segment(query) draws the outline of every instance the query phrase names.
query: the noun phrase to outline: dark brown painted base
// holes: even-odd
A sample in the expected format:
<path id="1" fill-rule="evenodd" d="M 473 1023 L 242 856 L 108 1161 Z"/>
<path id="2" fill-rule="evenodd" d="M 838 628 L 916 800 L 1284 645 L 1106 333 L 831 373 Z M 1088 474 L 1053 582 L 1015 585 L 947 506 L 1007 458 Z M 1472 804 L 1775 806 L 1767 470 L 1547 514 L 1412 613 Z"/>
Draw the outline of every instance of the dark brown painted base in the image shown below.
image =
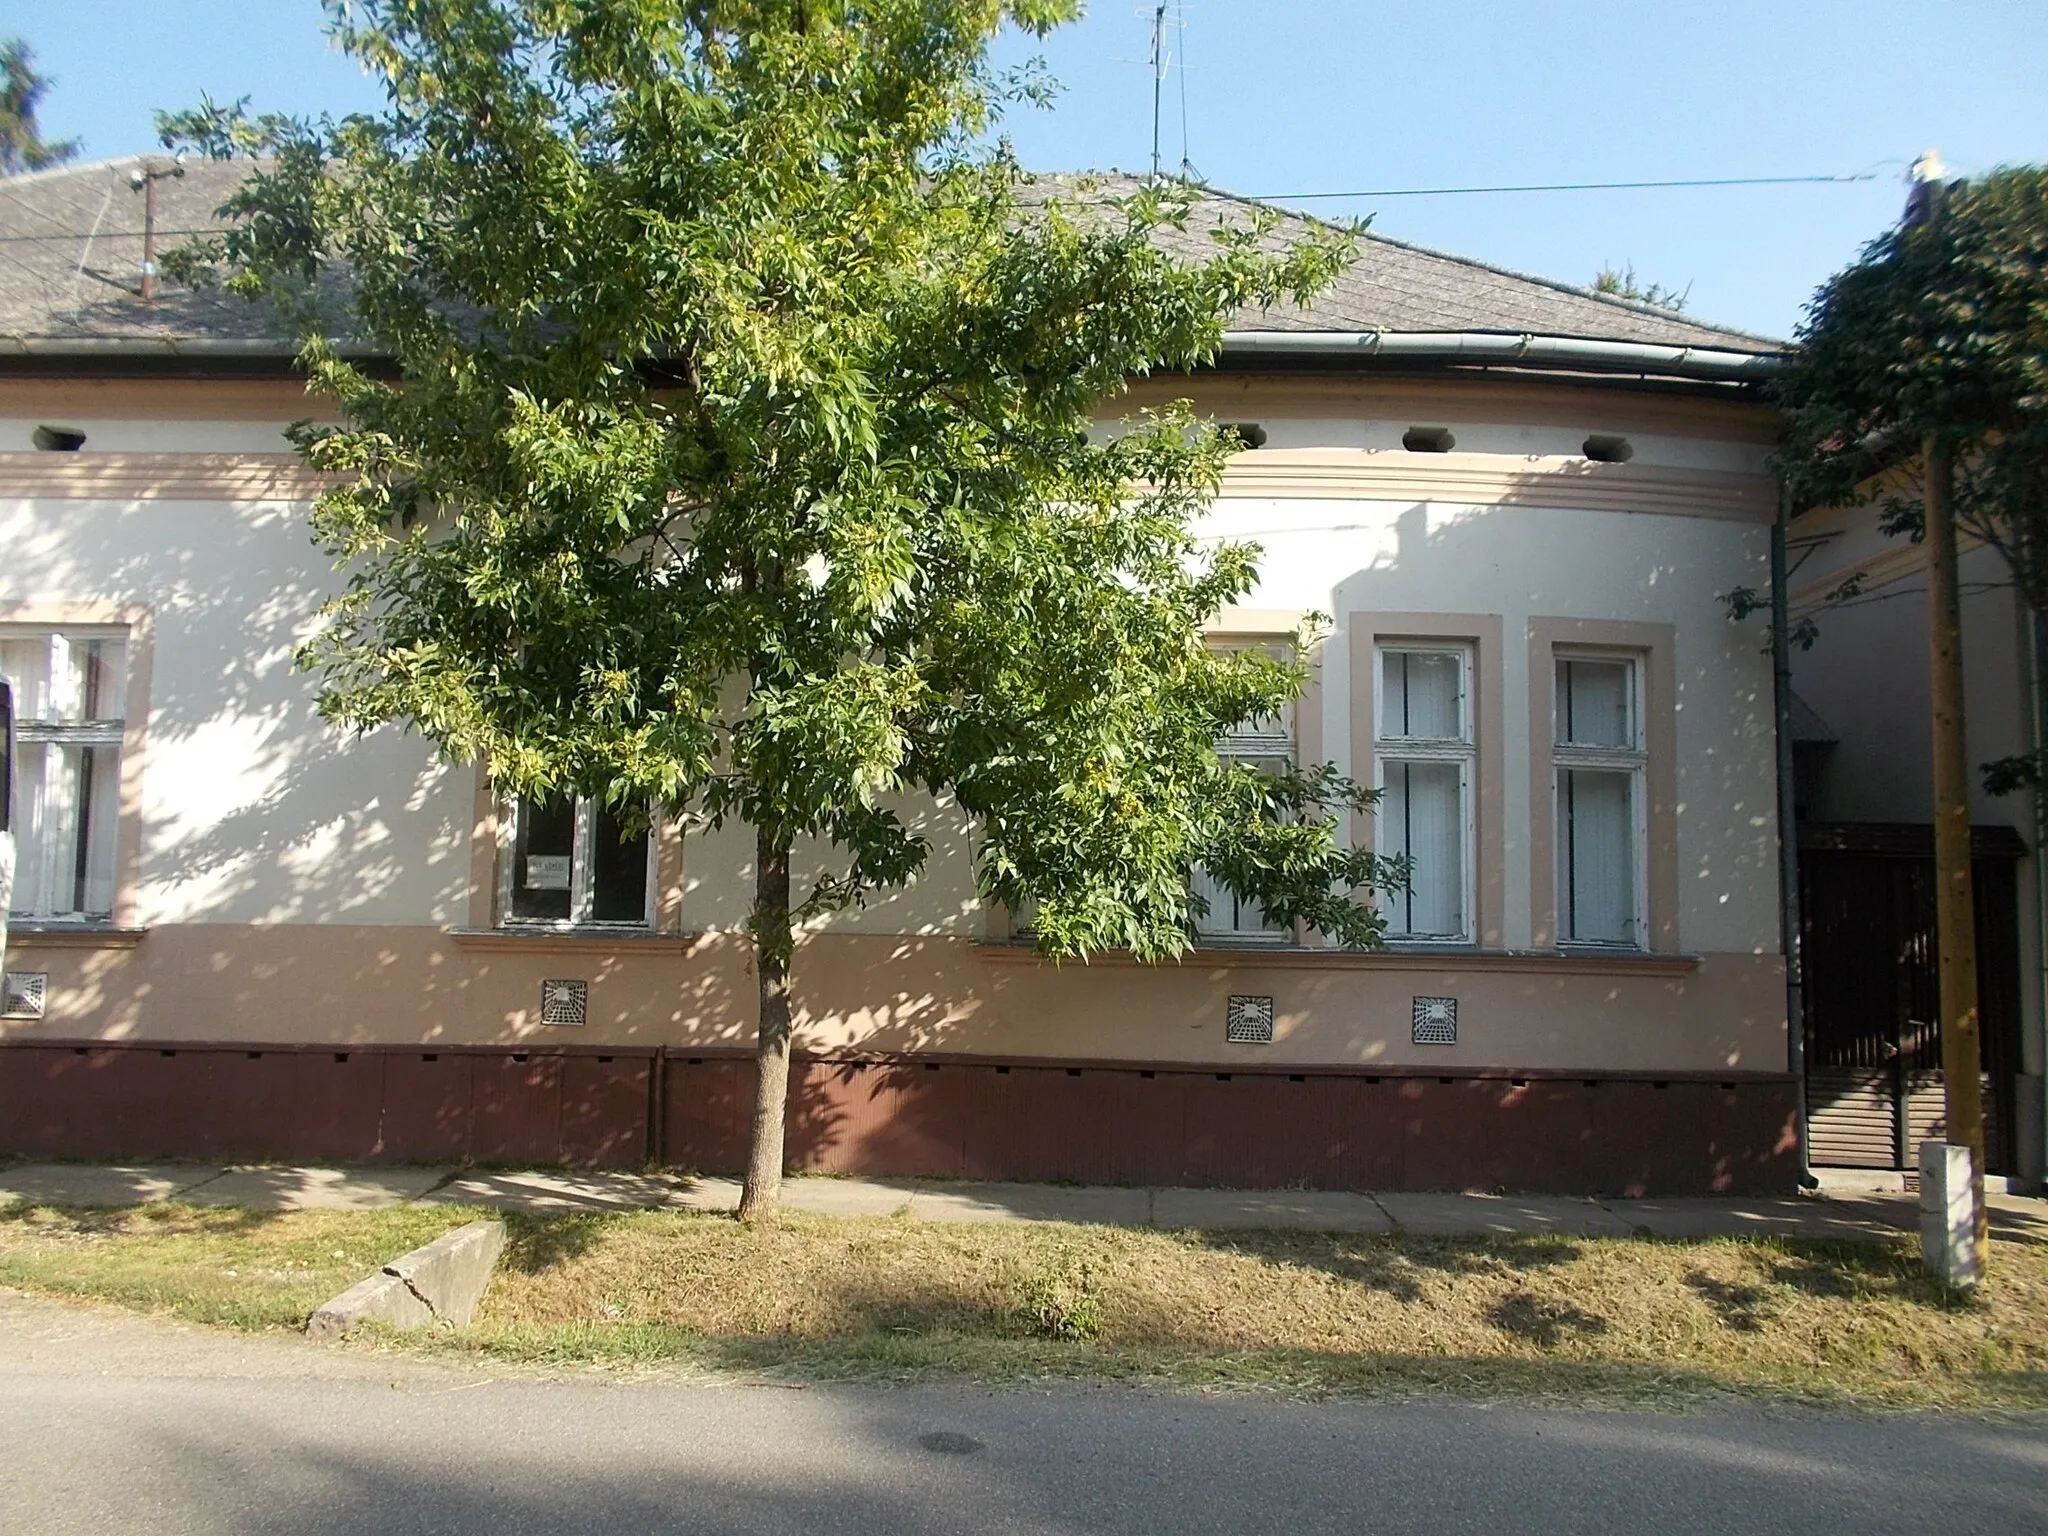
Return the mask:
<path id="1" fill-rule="evenodd" d="M 1468 1189 L 1643 1196 L 1788 1193 L 1794 1182 L 1791 1083 L 1767 1077 L 1730 1082 L 1327 1074 L 916 1060 L 872 1062 L 801 1059 L 793 1066 L 788 1150 L 792 1167 L 860 1174 L 1169 1185 L 1403 1190 Z M 330 1161 L 425 1161 L 634 1166 L 650 1159 L 710 1173 L 743 1166 L 754 1070 L 748 1057 L 636 1051 L 88 1045 L 0 1044 L 0 1152 L 34 1156 Z"/>

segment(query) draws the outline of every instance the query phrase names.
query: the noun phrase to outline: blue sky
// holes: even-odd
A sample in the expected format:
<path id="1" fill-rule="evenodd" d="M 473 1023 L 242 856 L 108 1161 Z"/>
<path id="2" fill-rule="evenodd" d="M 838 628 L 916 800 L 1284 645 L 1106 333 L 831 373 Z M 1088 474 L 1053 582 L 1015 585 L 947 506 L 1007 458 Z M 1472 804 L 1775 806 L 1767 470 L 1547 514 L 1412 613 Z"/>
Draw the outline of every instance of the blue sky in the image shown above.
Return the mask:
<path id="1" fill-rule="evenodd" d="M 1371 214 L 1378 232 L 1527 271 L 1584 283 L 1602 266 L 1632 263 L 1641 278 L 1688 290 L 1693 314 L 1769 334 L 1787 333 L 1814 286 L 1896 216 L 1904 164 L 1930 144 L 1961 172 L 2048 158 L 2048 3 L 2038 0 L 1548 0 L 1181 0 L 1173 50 L 1186 65 L 1187 157 L 1208 181 L 1251 194 L 1512 183 L 1876 173 L 1878 180 L 1844 185 L 1387 199 L 1306 204 L 1330 212 Z M 148 147 L 151 108 L 250 94 L 258 107 L 305 113 L 374 107 L 375 88 L 324 43 L 316 0 L 0 0 L 0 32 L 24 36 L 57 83 L 43 113 L 47 133 L 83 136 L 94 159 Z M 1094 0 L 1088 19 L 1037 48 L 1067 88 L 1053 112 L 1016 114 L 1006 128 L 1030 166 L 1144 169 L 1150 157 L 1149 3 Z M 1182 159 L 1180 77 L 1168 80 L 1164 155 L 1171 166 Z"/>

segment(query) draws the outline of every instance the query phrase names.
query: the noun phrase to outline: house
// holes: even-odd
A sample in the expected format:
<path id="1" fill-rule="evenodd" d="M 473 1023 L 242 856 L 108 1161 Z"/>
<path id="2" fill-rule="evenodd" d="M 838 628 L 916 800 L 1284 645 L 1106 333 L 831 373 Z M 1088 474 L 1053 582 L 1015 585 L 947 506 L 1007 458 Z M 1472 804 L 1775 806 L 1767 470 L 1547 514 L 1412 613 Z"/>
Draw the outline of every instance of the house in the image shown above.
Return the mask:
<path id="1" fill-rule="evenodd" d="M 1656 1194 L 1790 1189 L 1798 1166 L 1782 949 L 1772 672 L 1754 627 L 1731 623 L 1717 594 L 1767 581 L 1773 420 L 1757 394 L 1774 342 L 1373 236 L 1357 266 L 1311 311 L 1243 314 L 1213 371 L 1140 383 L 1104 415 L 1183 395 L 1246 437 L 1204 531 L 1264 544 L 1259 592 L 1216 624 L 1217 643 L 1288 644 L 1304 613 L 1331 616 L 1293 718 L 1225 750 L 1332 761 L 1387 793 L 1352 833 L 1416 861 L 1385 952 L 1345 953 L 1219 902 L 1179 965 L 1048 964 L 976 899 L 962 819 L 944 803 L 910 807 L 940 848 L 919 884 L 817 925 L 799 948 L 790 1148 L 797 1165 L 880 1173 L 1354 1188 L 1492 1188 Z M 15 798 L 22 859 L 8 940 L 9 1017 L 0 1022 L 0 1151 L 41 1154 L 518 1160 L 737 1167 L 751 1103 L 750 839 L 665 825 L 624 852 L 595 805 L 498 805 L 474 769 L 446 766 L 397 731 L 352 739 L 314 717 L 314 682 L 290 658 L 336 578 L 305 532 L 312 482 L 279 433 L 311 405 L 259 310 L 174 288 L 140 300 L 141 214 L 122 161 L 10 179 L 0 196 L 0 642 L 23 716 Z M 236 167 L 200 164 L 158 188 L 164 229 L 204 228 Z"/>
<path id="2" fill-rule="evenodd" d="M 1918 1143 L 1945 1134 L 1935 941 L 1926 546 L 1881 531 L 1887 500 L 1918 493 L 1903 468 L 1863 505 L 1805 511 L 1789 527 L 1791 612 L 1814 623 L 1813 645 L 1795 657 L 1798 841 L 1800 847 L 1807 1103 L 1814 1163 L 1900 1179 L 1914 1166 Z M 1967 754 L 1974 781 L 1970 812 L 1988 1172 L 2023 1188 L 2039 1188 L 2043 1169 L 2043 863 L 2038 853 L 2042 807 L 2038 792 L 1986 792 L 1977 766 L 2041 747 L 2048 657 L 2041 621 L 2018 594 L 2002 555 L 1965 535 L 1960 556 Z"/>

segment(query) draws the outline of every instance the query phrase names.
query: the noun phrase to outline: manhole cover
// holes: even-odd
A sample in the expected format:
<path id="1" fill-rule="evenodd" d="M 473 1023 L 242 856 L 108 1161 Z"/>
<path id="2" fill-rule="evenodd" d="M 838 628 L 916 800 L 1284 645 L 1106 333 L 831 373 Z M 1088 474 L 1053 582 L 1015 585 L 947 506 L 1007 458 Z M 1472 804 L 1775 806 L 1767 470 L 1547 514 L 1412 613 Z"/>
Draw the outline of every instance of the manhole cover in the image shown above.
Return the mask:
<path id="1" fill-rule="evenodd" d="M 983 1449 L 983 1442 L 961 1433 L 948 1431 L 938 1431 L 919 1436 L 919 1444 L 926 1450 L 944 1454 L 967 1455 Z"/>

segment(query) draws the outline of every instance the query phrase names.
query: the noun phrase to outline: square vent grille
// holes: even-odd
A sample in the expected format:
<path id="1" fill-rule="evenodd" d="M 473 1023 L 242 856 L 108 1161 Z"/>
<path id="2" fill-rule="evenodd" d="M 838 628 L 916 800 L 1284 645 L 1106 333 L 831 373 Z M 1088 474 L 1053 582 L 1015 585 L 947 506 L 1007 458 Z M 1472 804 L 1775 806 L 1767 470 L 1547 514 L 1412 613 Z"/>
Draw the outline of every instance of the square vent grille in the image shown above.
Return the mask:
<path id="1" fill-rule="evenodd" d="M 47 994 L 47 973 L 23 972 L 8 972 L 0 980 L 0 1017 L 15 1019 L 39 1019 L 44 1018 Z"/>
<path id="2" fill-rule="evenodd" d="M 580 1027 L 587 1023 L 587 983 L 581 980 L 565 979 L 549 979 L 542 983 L 541 1023 L 545 1025 Z"/>
<path id="3" fill-rule="evenodd" d="M 1413 997 L 1412 1018 L 1412 1042 L 1417 1045 L 1453 1045 L 1457 1043 L 1458 1002 L 1454 997 L 1418 997 Z"/>
<path id="4" fill-rule="evenodd" d="M 1274 1038 L 1274 1000 L 1271 996 L 1231 995 L 1228 1000 L 1226 1015 L 1226 1041 L 1232 1043 L 1271 1043 Z"/>

